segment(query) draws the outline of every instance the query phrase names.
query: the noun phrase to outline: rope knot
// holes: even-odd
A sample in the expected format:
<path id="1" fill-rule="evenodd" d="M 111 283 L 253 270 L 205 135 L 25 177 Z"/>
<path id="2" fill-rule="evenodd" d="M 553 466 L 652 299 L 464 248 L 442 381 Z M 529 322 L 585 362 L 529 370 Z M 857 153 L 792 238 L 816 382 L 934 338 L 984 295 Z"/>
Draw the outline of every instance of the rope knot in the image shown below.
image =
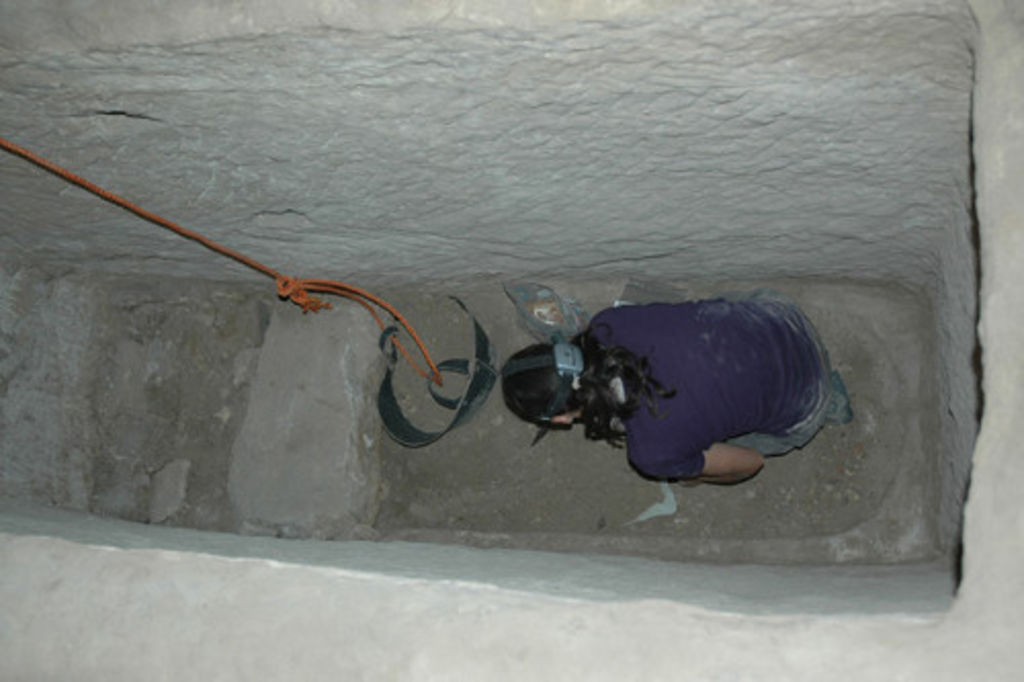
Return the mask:
<path id="1" fill-rule="evenodd" d="M 311 312 L 315 313 L 322 309 L 329 309 L 331 304 L 309 294 L 305 281 L 291 276 L 280 275 L 276 278 L 277 292 L 280 298 L 289 299 L 302 308 L 303 313 Z"/>

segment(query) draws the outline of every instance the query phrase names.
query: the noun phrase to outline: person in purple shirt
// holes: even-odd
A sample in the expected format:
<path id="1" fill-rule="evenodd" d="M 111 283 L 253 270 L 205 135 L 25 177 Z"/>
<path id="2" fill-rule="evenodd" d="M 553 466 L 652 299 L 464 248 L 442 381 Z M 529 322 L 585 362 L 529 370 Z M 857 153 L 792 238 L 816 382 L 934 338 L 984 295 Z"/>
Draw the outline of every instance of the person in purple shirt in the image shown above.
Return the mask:
<path id="1" fill-rule="evenodd" d="M 520 418 L 547 428 L 570 428 L 573 423 L 582 423 L 585 437 L 626 447 L 630 463 L 642 475 L 658 479 L 732 483 L 750 478 L 762 468 L 765 456 L 781 454 L 807 444 L 826 423 L 844 423 L 853 419 L 848 396 L 839 374 L 830 367 L 829 356 L 812 324 L 794 303 L 771 290 L 705 300 L 608 308 L 595 315 L 587 329 L 569 341 L 529 346 L 512 356 L 502 369 L 502 390 L 507 407 Z"/>

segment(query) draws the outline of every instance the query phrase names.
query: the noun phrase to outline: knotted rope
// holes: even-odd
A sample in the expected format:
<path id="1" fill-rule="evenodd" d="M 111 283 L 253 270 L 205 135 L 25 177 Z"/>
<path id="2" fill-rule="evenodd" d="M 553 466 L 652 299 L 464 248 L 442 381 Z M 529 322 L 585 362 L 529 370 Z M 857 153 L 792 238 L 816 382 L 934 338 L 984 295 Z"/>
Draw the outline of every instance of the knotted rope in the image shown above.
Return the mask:
<path id="1" fill-rule="evenodd" d="M 331 308 L 331 303 L 309 294 L 313 292 L 339 295 L 355 301 L 369 311 L 382 331 L 388 327 L 371 303 L 384 309 L 409 333 L 429 368 L 429 372 L 419 366 L 397 338 L 391 337 L 395 346 L 418 373 L 438 385 L 444 385 L 441 373 L 431 358 L 423 342 L 415 330 L 393 306 L 367 291 L 342 282 L 317 279 L 301 279 L 284 275 L 258 261 L 147 210 L 5 139 L 0 136 L 0 147 L 10 153 L 25 159 L 75 185 L 146 220 L 193 240 L 220 254 L 235 260 L 275 279 L 279 298 L 290 300 L 301 308 L 305 314 Z"/>

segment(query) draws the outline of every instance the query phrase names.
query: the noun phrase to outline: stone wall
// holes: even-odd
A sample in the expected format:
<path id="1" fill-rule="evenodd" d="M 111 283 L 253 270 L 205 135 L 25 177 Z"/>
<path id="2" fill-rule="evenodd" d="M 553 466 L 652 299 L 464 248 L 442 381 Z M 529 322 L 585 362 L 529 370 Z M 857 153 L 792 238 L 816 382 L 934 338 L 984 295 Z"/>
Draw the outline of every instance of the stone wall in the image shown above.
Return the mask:
<path id="1" fill-rule="evenodd" d="M 206 13 L 180 4 L 159 6 L 167 20 L 140 33 L 118 30 L 140 16 L 112 2 L 99 14 L 78 14 L 62 2 L 0 10 L 4 35 L 2 127 L 7 135 L 149 205 L 289 269 L 338 267 L 378 274 L 382 257 L 394 271 L 439 271 L 464 264 L 465 249 L 492 241 L 489 271 L 648 268 L 680 274 L 738 253 L 776 253 L 762 263 L 788 274 L 823 262 L 827 273 L 899 275 L 936 290 L 938 313 L 953 330 L 947 343 L 951 420 L 970 422 L 973 409 L 963 351 L 971 345 L 971 301 L 961 293 L 974 276 L 959 254 L 969 242 L 966 124 L 973 54 L 978 56 L 973 108 L 981 263 L 980 333 L 984 366 L 984 416 L 974 453 L 964 535 L 964 580 L 949 612 L 821 615 L 807 608 L 752 616 L 748 606 L 695 605 L 667 595 L 600 601 L 582 594 L 548 595 L 523 584 L 495 584 L 450 570 L 417 577 L 387 575 L 379 563 L 339 569 L 312 557 L 270 558 L 250 545 L 227 557 L 215 539 L 196 532 L 176 547 L 143 532 L 138 546 L 117 546 L 116 532 L 96 520 L 57 521 L 25 509 L 5 514 L 0 543 L 0 657 L 10 678 L 134 679 L 319 677 L 669 679 L 1014 679 L 1019 676 L 1024 513 L 1019 494 L 1024 479 L 1017 421 L 1024 410 L 1020 264 L 1024 259 L 1022 215 L 1024 19 L 1011 1 L 974 0 L 981 36 L 972 43 L 970 15 L 961 3 L 844 3 L 707 4 L 575 5 L 571 18 L 609 20 L 568 32 L 547 2 L 475 15 L 457 3 L 416 3 L 394 20 L 361 7 L 359 22 L 337 23 L 338 35 L 373 50 L 399 42 L 428 48 L 421 26 L 436 16 L 453 38 L 447 49 L 322 60 L 325 37 L 303 30 L 314 4 L 271 32 L 258 20 L 276 17 L 269 5 L 217 5 Z M 672 32 L 695 13 L 707 19 L 691 34 L 718 48 L 693 69 L 711 81 L 748 69 L 755 83 L 761 51 L 733 51 L 771 37 L 759 31 L 781 20 L 818 49 L 787 58 L 788 41 L 775 41 L 774 79 L 784 83 L 787 70 L 850 73 L 847 80 L 760 94 L 761 105 L 675 141 L 704 164 L 669 167 L 659 152 L 673 137 L 657 124 L 679 101 L 614 96 L 614 78 L 589 119 L 583 81 L 565 69 L 593 53 L 595 74 L 629 62 L 615 39 Z M 0 162 L 4 256 L 57 266 L 207 275 L 219 261 L 136 223 L 7 157 Z M 503 101 L 516 142 L 502 165 L 483 163 L 501 135 L 474 127 L 473 89 L 454 101 L 465 137 L 435 139 L 429 116 L 373 121 L 351 139 L 369 136 L 363 149 L 311 132 L 303 145 L 275 147 L 227 122 L 247 111 L 243 98 L 218 111 L 219 93 L 233 86 L 273 89 L 275 78 L 309 79 L 308 102 L 286 101 L 251 112 L 268 130 L 317 111 L 319 93 L 358 83 L 390 89 L 457 91 L 457 66 L 494 70 L 519 95 Z M 796 117 L 791 96 L 814 99 L 839 100 L 832 118 L 873 111 L 891 130 L 864 125 L 835 133 L 836 157 L 811 154 L 829 146 L 828 133 Z M 341 159 L 381 155 L 389 170 L 375 177 L 316 175 L 314 139 Z M 718 165 L 709 160 L 732 142 L 729 125 L 746 140 L 765 130 L 756 146 L 730 148 L 753 169 L 739 184 L 704 182 Z M 154 67 L 161 59 L 187 63 L 212 50 L 225 70 L 193 76 Z M 526 56 L 527 74 L 546 73 L 551 90 L 515 89 L 518 63 L 483 59 L 493 53 Z M 727 109 L 729 88 L 697 90 L 672 76 L 664 89 Z M 301 72 L 251 69 L 253 54 L 274 61 L 285 48 L 308 67 Z M 593 123 L 578 146 L 551 136 L 561 120 Z M 803 172 L 771 160 L 806 133 Z M 864 89 L 863 55 L 882 55 L 881 90 Z M 75 357 L 60 357 L 40 363 L 40 381 L 67 371 L 73 388 Z M 667 172 L 647 177 L 674 190 L 649 194 L 638 189 L 650 158 Z M 644 119 L 630 138 L 642 154 L 599 144 Z M 460 140 L 475 153 L 436 157 L 427 143 L 434 139 L 441 152 Z M 820 13 L 855 31 L 818 32 L 813 17 Z M 130 55 L 147 76 L 117 75 L 119 56 Z M 316 79 L 341 62 L 350 66 L 354 80 Z M 551 113 L 548 129 L 524 125 L 532 108 Z M 381 67 L 411 56 L 412 79 Z M 514 172 L 518 149 L 540 175 Z M 783 110 L 794 125 L 789 135 L 771 129 Z M 428 181 L 421 164 L 437 159 L 456 164 L 455 173 L 438 163 Z M 646 226 L 637 241 L 622 237 L 622 224 Z M 678 215 L 688 216 L 686 241 L 675 243 Z M 846 184 L 827 173 L 851 158 Z M 653 63 L 648 83 L 658 85 L 668 64 Z M 822 178 L 826 192 L 799 191 L 810 178 Z M 962 448 L 971 441 L 969 425 L 951 431 Z M 543 96 L 556 91 L 572 105 L 562 111 Z M 652 10 L 670 12 L 679 20 L 650 24 Z M 613 159 L 610 169 L 587 161 L 599 150 Z M 352 106 L 375 89 L 347 88 Z M 521 231 L 501 244 L 508 222 L 517 217 Z M 537 199 L 533 211 L 512 211 L 525 196 Z M 778 599 L 799 604 L 807 584 Z M 451 180 L 468 174 L 481 180 L 468 189 Z M 452 226 L 449 233 L 421 231 L 421 223 Z M 378 229 L 385 216 L 398 229 L 386 238 Z M 963 469 L 946 474 L 955 489 L 967 476 Z M 671 177 L 699 177 L 685 192 Z M 734 589 L 764 589 L 763 575 Z M 847 152 L 863 146 L 876 152 L 858 160 Z M 198 39 L 176 55 L 166 44 Z M 870 41 L 845 52 L 851 34 Z M 612 579 L 630 585 L 635 575 L 621 570 Z M 310 204 L 292 203 L 308 183 Z M 905 110 L 888 99 L 909 91 Z M 121 43 L 126 35 L 141 35 L 142 46 Z M 54 392 L 40 391 L 41 402 L 63 400 Z M 210 15 L 233 19 L 206 29 Z M 735 62 L 715 73 L 717 57 Z M 574 247 L 605 241 L 592 252 Z"/>
<path id="2" fill-rule="evenodd" d="M 787 277 L 896 281 L 930 293 L 937 323 L 938 433 L 948 449 L 934 483 L 943 490 L 940 533 L 946 545 L 956 542 L 977 416 L 977 385 L 970 359 L 974 343 L 976 276 L 972 230 L 969 131 L 975 28 L 968 6 L 955 0 L 875 1 L 866 5 L 837 2 L 581 4 L 568 11 L 556 3 L 472 7 L 423 1 L 386 13 L 359 2 L 348 11 L 299 2 L 286 12 L 262 2 L 146 6 L 109 2 L 73 9 L 58 2 L 0 8 L 5 61 L 0 126 L 7 137 L 122 195 L 288 274 L 339 279 L 367 287 L 478 275 L 645 276 L 675 281 L 758 280 Z M 258 274 L 51 178 L 12 155 L 0 160 L 0 185 L 7 210 L 0 245 L 12 261 L 144 276 L 253 280 Z"/>

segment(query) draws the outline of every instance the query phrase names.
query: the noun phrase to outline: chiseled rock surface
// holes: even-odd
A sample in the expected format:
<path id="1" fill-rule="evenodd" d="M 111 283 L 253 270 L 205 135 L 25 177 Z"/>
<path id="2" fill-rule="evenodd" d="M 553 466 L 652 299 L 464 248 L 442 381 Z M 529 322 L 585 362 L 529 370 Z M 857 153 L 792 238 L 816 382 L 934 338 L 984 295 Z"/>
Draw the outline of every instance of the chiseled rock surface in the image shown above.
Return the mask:
<path id="1" fill-rule="evenodd" d="M 361 307 L 342 303 L 333 310 L 307 316 L 291 305 L 274 310 L 253 380 L 247 414 L 232 448 L 227 487 L 242 533 L 329 539 L 347 538 L 372 521 L 378 485 L 375 430 L 367 420 L 377 418 L 371 407 L 372 388 L 365 382 L 378 375 L 377 327 Z"/>
<path id="2" fill-rule="evenodd" d="M 108 2 L 93 11 L 3 8 L 0 20 L 11 37 L 2 53 L 0 127 L 4 135 L 149 208 L 292 274 L 374 282 L 497 271 L 634 272 L 736 276 L 755 266 L 766 276 L 797 273 L 927 279 L 938 271 L 942 248 L 954 247 L 970 199 L 968 143 L 973 24 L 965 4 L 950 1 L 652 3 L 602 12 L 583 4 L 578 21 L 558 15 L 552 3 L 535 3 L 521 15 L 500 4 L 484 16 L 452 8 L 448 20 L 437 16 L 439 3 L 411 3 L 389 20 L 362 4 L 345 19 L 301 3 L 282 23 L 258 3 L 214 3 L 206 11 L 190 4 L 165 17 L 162 4 L 147 17 Z M 4 252 L 124 270 L 231 277 L 245 271 L 5 155 L 0 160 Z M 46 42 L 46 17 L 66 14 Z M 227 18 L 234 28 L 211 29 L 210 18 Z"/>
<path id="3" fill-rule="evenodd" d="M 493 273 L 708 280 L 792 277 L 899 279 L 934 292 L 939 350 L 941 438 L 956 453 L 967 453 L 973 442 L 976 386 L 968 357 L 974 342 L 975 271 L 970 238 L 970 112 L 976 28 L 967 4 L 950 0 L 736 2 L 557 3 L 408 3 L 379 12 L 373 3 L 296 3 L 286 11 L 261 2 L 155 3 L 144 10 L 112 2 L 73 7 L 55 2 L 0 8 L 0 128 L 4 135 L 143 205 L 288 274 L 338 279 L 369 287 Z M 219 279 L 257 276 L 243 267 L 81 192 L 6 153 L 0 157 L 1 250 L 12 258 L 125 272 Z M 969 468 L 963 456 L 941 471 L 943 537 L 955 537 Z"/>
<path id="4" fill-rule="evenodd" d="M 180 510 L 185 501 L 188 483 L 188 476 L 191 465 L 190 459 L 178 458 L 168 463 L 152 476 L 152 488 L 149 509 L 149 522 L 154 523 L 161 523 Z"/>
<path id="5" fill-rule="evenodd" d="M 458 582 L 449 567 L 412 579 L 266 560 L 210 557 L 207 534 L 193 534 L 185 552 L 153 551 L 148 530 L 135 549 L 111 549 L 109 529 L 86 518 L 95 538 L 58 539 L 72 523 L 0 541 L 0 581 L 6 609 L 0 639 L 4 673 L 25 679 L 74 671 L 84 680 L 167 676 L 313 678 L 342 671 L 355 676 L 599 679 L 696 677 L 739 680 L 1016 679 L 1021 669 L 1022 520 L 1020 439 L 1021 389 L 1021 98 L 1023 16 L 1013 0 L 973 0 L 982 28 L 975 46 L 966 2 L 578 3 L 503 4 L 477 13 L 458 2 L 412 2 L 392 15 L 357 1 L 332 10 L 312 0 L 278 10 L 263 2 L 153 3 L 144 10 L 119 2 L 73 4 L 54 1 L 0 6 L 0 128 L 9 136 L 147 205 L 287 269 L 344 271 L 368 278 L 415 277 L 448 267 L 532 271 L 555 267 L 644 269 L 651 276 L 755 267 L 760 274 L 904 274 L 919 281 L 943 268 L 944 287 L 972 289 L 972 273 L 954 261 L 966 241 L 968 107 L 973 53 L 978 55 L 975 132 L 982 269 L 981 330 L 986 405 L 966 510 L 964 579 L 951 610 L 940 618 L 740 615 L 659 599 L 600 602 Z M 232 276 L 241 271 L 4 156 L 0 162 L 0 247 L 6 257 L 132 271 Z M 78 366 L 76 357 L 37 358 L 22 389 L 60 410 L 60 373 Z M 5 344 L 24 302 L 4 302 Z M 946 308 L 974 320 L 968 300 L 949 294 Z M 635 583 L 636 574 L 608 570 L 612 580 Z M 74 346 L 85 325 L 58 339 Z M 734 583 L 756 594 L 765 583 Z M 443 564 L 445 547 L 425 547 Z M 790 598 L 814 597 L 804 584 Z M 6 371 L 26 357 L 12 353 Z"/>
<path id="6" fill-rule="evenodd" d="M 235 515 L 224 491 L 232 446 L 247 412 L 249 392 L 274 297 L 269 291 L 209 282 L 114 276 L 9 265 L 0 268 L 0 367 L 0 495 L 139 521 L 153 520 L 212 530 L 235 530 Z M 178 505 L 178 478 L 186 475 L 165 467 L 182 457 L 190 462 L 188 491 Z"/>

